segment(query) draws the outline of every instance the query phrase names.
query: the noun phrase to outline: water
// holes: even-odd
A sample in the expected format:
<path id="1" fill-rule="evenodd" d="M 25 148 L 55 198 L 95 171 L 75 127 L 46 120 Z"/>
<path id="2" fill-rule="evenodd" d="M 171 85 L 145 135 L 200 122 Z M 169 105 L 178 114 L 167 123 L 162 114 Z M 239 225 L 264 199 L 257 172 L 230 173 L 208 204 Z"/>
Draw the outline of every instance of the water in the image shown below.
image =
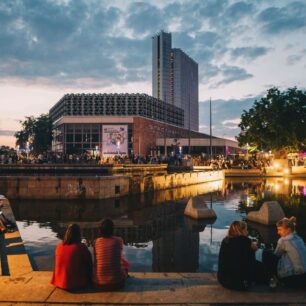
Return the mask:
<path id="1" fill-rule="evenodd" d="M 12 207 L 23 239 L 34 269 L 39 270 L 52 270 L 54 265 L 54 251 L 64 234 L 66 226 L 70 223 L 75 222 L 81 226 L 83 235 L 91 243 L 99 234 L 98 228 L 100 220 L 106 217 L 110 217 L 114 220 L 116 228 L 116 235 L 123 237 L 125 244 L 125 256 L 131 263 L 131 271 L 178 272 L 213 272 L 217 270 L 219 248 L 231 222 L 245 217 L 245 213 L 258 200 L 262 202 L 263 195 L 267 199 L 278 199 L 282 204 L 287 215 L 297 215 L 298 231 L 305 241 L 306 235 L 306 180 L 296 180 L 290 181 L 281 179 L 255 180 L 246 180 L 228 179 L 228 180 L 198 185 L 131 197 L 98 201 L 12 201 Z M 187 197 L 204 194 L 207 205 L 215 210 L 217 217 L 216 221 L 198 222 L 184 216 L 183 213 Z M 267 227 L 250 223 L 250 234 L 258 239 L 261 246 L 269 246 L 275 244 L 278 238 L 274 227 Z"/>

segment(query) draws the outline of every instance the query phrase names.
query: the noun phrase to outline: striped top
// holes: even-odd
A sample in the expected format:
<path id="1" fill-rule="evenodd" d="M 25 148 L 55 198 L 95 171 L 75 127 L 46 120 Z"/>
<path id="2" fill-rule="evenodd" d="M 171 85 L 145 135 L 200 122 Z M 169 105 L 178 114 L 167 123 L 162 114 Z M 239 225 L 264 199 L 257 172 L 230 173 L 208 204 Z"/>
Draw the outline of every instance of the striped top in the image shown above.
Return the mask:
<path id="1" fill-rule="evenodd" d="M 93 279 L 94 283 L 99 285 L 116 284 L 122 282 L 126 277 L 126 273 L 121 265 L 122 259 L 123 243 L 121 238 L 117 237 L 113 237 L 107 238 L 101 237 L 96 239 L 94 243 L 94 272 Z"/>
<path id="2" fill-rule="evenodd" d="M 278 240 L 277 246 L 275 250 L 276 255 L 280 256 L 277 269 L 278 271 L 278 276 L 281 278 L 306 273 L 306 248 L 303 239 L 296 234 L 289 234 L 288 236 L 282 237 Z"/>

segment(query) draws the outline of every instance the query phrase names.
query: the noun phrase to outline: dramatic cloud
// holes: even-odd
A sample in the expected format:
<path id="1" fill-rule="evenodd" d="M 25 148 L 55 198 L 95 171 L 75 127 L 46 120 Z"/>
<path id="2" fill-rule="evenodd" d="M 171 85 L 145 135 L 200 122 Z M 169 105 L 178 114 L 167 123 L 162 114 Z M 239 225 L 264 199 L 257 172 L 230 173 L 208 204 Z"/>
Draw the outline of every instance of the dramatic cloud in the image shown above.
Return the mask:
<path id="1" fill-rule="evenodd" d="M 9 130 L 0 130 L 0 136 L 13 136 L 14 135 L 15 131 Z"/>
<path id="2" fill-rule="evenodd" d="M 112 2 L 91 0 L 63 1 L 44 1 L 9 0 L 0 2 L 0 42 L 1 46 L 0 57 L 1 66 L 0 78 L 15 77 L 31 79 L 47 78 L 49 83 L 78 86 L 82 79 L 92 80 L 93 85 L 98 79 L 102 87 L 114 83 L 121 84 L 125 82 L 150 81 L 151 61 L 151 36 L 160 30 L 173 31 L 173 46 L 182 48 L 200 64 L 200 80 L 211 83 L 214 87 L 252 78 L 252 74 L 244 67 L 229 65 L 224 57 L 228 50 L 233 58 L 241 58 L 252 60 L 267 54 L 272 46 L 250 46 L 241 41 L 237 47 L 232 47 L 233 41 L 246 39 L 250 28 L 257 29 L 272 34 L 284 31 L 298 30 L 306 25 L 306 5 L 302 2 L 288 2 L 281 1 L 279 6 L 271 6 L 249 1 L 208 1 L 150 2 L 132 1 L 128 3 L 121 1 Z M 217 82 L 211 80 L 218 75 L 223 78 Z M 295 62 L 294 58 L 289 58 L 288 63 Z"/>
<path id="3" fill-rule="evenodd" d="M 266 89 L 266 84 L 282 87 L 304 86 L 305 82 L 306 53 L 305 49 L 306 21 L 306 2 L 302 0 L 257 1 L 247 0 L 178 0 L 164 1 L 160 0 L 136 1 L 114 0 L 46 0 L 42 1 L 16 0 L 1 0 L 0 6 L 0 98 L 3 102 L 10 93 L 7 86 L 17 86 L 18 90 L 47 88 L 53 92 L 58 92 L 58 100 L 65 91 L 85 92 L 92 91 L 109 92 L 136 91 L 151 94 L 151 37 L 162 29 L 172 33 L 172 46 L 183 50 L 199 64 L 199 96 L 202 101 L 211 95 L 222 102 L 224 111 L 220 109 L 214 116 L 219 125 L 216 129 L 220 128 L 235 131 L 235 127 L 229 120 L 236 120 L 238 115 L 231 117 L 231 111 L 241 104 L 240 99 L 250 94 L 255 96 Z M 28 96 L 17 102 L 19 113 L 28 113 L 33 97 Z M 9 106 L 0 102 L 0 122 L 6 122 L 5 113 L 10 113 Z M 47 112 L 51 102 L 43 100 L 40 104 Z M 31 109 L 34 114 L 42 111 L 36 106 Z M 2 125 L 1 130 L 15 128 Z M 223 116 L 225 110 L 229 112 L 229 118 Z M 35 95 L 34 100 L 40 99 Z"/>
<path id="4" fill-rule="evenodd" d="M 231 51 L 231 56 L 234 58 L 240 57 L 244 58 L 248 60 L 253 60 L 257 58 L 266 54 L 269 50 L 269 48 L 261 47 L 239 47 L 241 48 L 236 48 Z"/>
<path id="5" fill-rule="evenodd" d="M 301 62 L 301 61 L 306 55 L 306 49 L 303 49 L 299 54 L 291 55 L 290 54 L 287 58 L 287 63 L 289 66 L 294 65 L 297 63 Z"/>
<path id="6" fill-rule="evenodd" d="M 253 76 L 253 75 L 247 72 L 245 69 L 237 67 L 238 66 L 232 66 L 222 65 L 220 69 L 221 69 L 221 74 L 223 75 L 223 79 L 215 84 L 216 88 L 217 87 L 221 85 L 228 84 L 234 82 L 238 80 L 243 80 L 254 77 Z"/>
<path id="7" fill-rule="evenodd" d="M 306 3 L 301 1 L 297 1 L 290 3 L 286 6 L 280 7 L 270 7 L 261 12 L 258 17 L 258 21 L 263 23 L 263 30 L 268 34 L 278 34 L 291 31 L 297 30 L 306 27 L 306 17 L 305 19 L 306 11 Z"/>

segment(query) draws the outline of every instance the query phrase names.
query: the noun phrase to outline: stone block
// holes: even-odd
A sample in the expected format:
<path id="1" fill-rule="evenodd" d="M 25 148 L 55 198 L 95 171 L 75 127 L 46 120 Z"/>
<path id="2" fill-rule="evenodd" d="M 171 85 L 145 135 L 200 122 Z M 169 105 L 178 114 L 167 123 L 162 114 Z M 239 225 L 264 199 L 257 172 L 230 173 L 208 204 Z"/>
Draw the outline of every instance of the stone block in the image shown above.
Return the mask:
<path id="1" fill-rule="evenodd" d="M 271 225 L 274 224 L 280 220 L 285 217 L 284 211 L 280 205 L 277 201 L 267 201 L 269 202 L 264 202 L 259 211 L 255 211 L 247 213 L 247 220 L 267 225 Z"/>
<path id="2" fill-rule="evenodd" d="M 205 202 L 205 197 L 203 196 L 197 196 L 189 199 L 185 209 L 184 214 L 192 218 L 197 219 L 212 219 L 217 217 L 213 209 L 208 208 L 206 203 Z"/>

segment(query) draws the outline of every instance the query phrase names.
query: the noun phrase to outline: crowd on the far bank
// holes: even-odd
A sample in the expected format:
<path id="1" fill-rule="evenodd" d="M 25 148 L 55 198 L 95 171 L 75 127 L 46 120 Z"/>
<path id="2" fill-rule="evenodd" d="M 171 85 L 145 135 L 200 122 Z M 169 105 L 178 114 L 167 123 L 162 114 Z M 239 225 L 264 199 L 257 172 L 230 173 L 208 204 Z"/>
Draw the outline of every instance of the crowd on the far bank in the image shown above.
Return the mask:
<path id="1" fill-rule="evenodd" d="M 230 169 L 234 168 L 239 169 L 262 169 L 270 165 L 270 160 L 251 157 L 247 159 L 236 156 L 235 157 L 231 156 L 217 155 L 212 158 L 205 154 L 195 155 L 173 155 L 163 156 L 165 155 L 154 156 L 148 155 L 144 156 L 133 154 L 131 156 L 121 155 L 108 156 L 92 155 L 87 153 L 79 154 L 66 154 L 51 152 L 44 154 L 33 155 L 17 154 L 13 152 L 9 154 L 0 154 L 0 164 L 10 165 L 19 164 L 57 164 L 86 165 L 109 165 L 132 164 L 166 164 L 179 167 L 190 166 L 205 166 L 214 170 L 223 169 Z"/>

